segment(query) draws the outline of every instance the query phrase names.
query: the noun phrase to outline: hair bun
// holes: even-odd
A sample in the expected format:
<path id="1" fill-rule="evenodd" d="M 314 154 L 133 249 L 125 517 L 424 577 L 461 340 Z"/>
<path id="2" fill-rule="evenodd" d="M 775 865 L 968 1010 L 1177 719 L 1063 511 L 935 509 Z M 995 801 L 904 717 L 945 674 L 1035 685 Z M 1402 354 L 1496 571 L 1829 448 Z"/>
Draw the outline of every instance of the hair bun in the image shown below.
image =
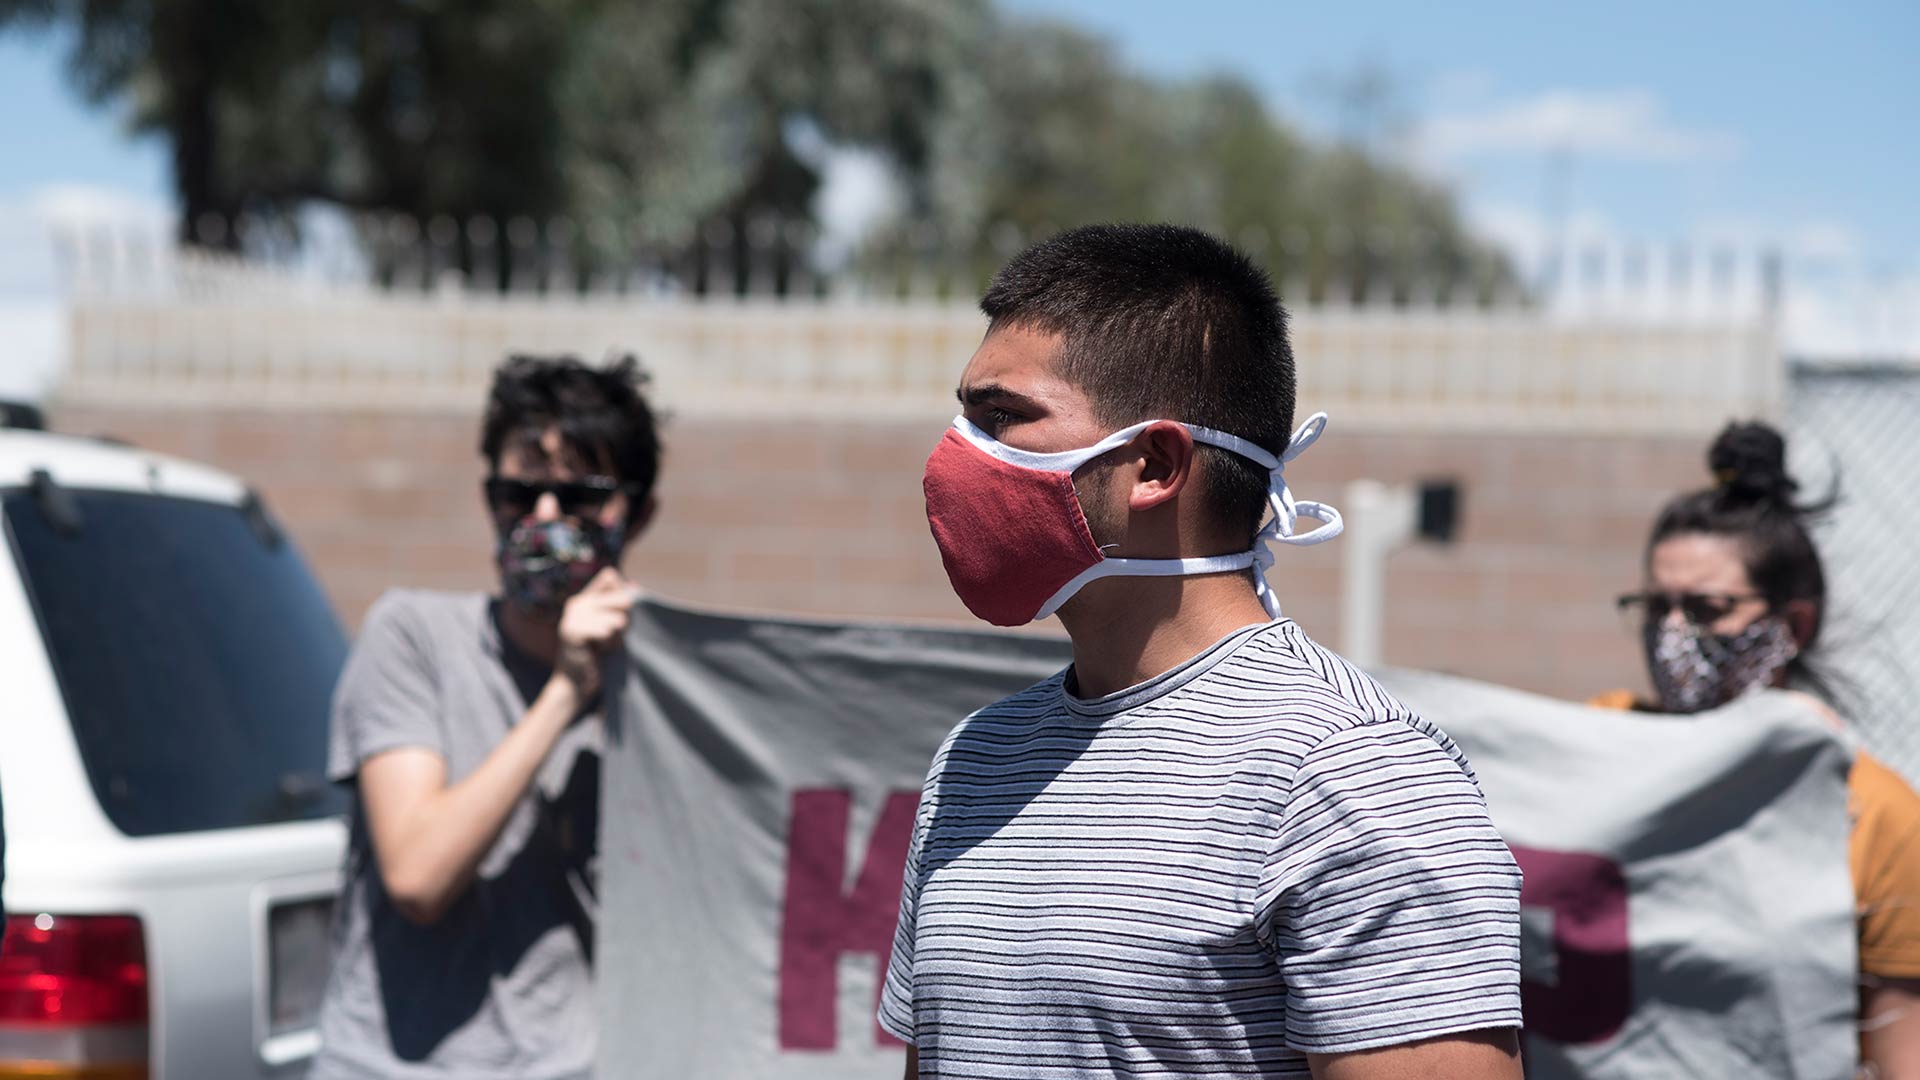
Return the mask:
<path id="1" fill-rule="evenodd" d="M 1799 486 L 1787 472 L 1785 460 L 1785 441 L 1780 433 L 1764 422 L 1729 423 L 1716 438 L 1708 453 L 1708 464 L 1718 489 L 1728 500 L 1755 503 L 1774 503 L 1788 509 L 1793 509 L 1793 497 Z"/>

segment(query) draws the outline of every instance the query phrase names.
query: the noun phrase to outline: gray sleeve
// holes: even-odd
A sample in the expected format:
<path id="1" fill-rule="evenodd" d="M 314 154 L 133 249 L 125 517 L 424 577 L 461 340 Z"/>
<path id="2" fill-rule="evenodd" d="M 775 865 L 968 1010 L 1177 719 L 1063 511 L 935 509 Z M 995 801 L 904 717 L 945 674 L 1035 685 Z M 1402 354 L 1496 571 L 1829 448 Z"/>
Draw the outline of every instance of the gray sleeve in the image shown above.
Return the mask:
<path id="1" fill-rule="evenodd" d="M 916 917 L 920 880 L 919 867 L 928 818 L 924 813 L 917 813 L 915 826 L 904 870 L 900 905 L 892 947 L 886 961 L 877 1019 L 880 1026 L 902 1041 L 910 1044 L 914 1042 L 913 991 L 913 971 Z M 931 802 L 923 795 L 921 807 L 925 808 Z"/>
<path id="2" fill-rule="evenodd" d="M 363 762 L 378 753 L 402 747 L 419 747 L 446 755 L 445 736 L 439 720 L 439 691 L 428 651 L 422 647 L 418 613 L 405 593 L 387 593 L 371 609 L 342 672 L 332 702 L 328 764 L 328 777 L 337 783 L 353 779 Z"/>
<path id="3" fill-rule="evenodd" d="M 892 946 L 882 971 L 883 982 L 878 1009 L 878 1025 L 910 1046 L 914 1041 L 914 959 L 919 893 L 924 881 L 921 872 L 922 854 L 931 820 L 938 803 L 939 782 L 951 745 L 963 724 L 949 733 L 933 759 L 916 809 L 915 824 L 904 868 L 901 899 Z"/>
<path id="4" fill-rule="evenodd" d="M 1470 1030 L 1519 1026 L 1519 870 L 1491 822 L 1481 793 L 1460 761 L 1420 730 L 1398 721 L 1364 725 L 1333 734 L 1307 754 L 1294 777 L 1277 844 L 1259 887 L 1263 924 L 1288 992 L 1289 1043 L 1301 1052 L 1336 1053 L 1402 1044 Z"/>

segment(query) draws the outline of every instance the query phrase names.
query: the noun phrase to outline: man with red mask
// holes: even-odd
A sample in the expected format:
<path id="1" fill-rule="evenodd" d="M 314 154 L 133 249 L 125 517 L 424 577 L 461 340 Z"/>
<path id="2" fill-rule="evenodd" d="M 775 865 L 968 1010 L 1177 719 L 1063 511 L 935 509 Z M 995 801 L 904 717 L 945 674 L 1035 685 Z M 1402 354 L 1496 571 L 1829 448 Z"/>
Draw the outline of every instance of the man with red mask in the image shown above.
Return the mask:
<path id="1" fill-rule="evenodd" d="M 1315 543 L 1339 532 L 1337 512 L 1293 497 L 1282 472 L 1325 429 L 1322 415 L 1292 431 L 1295 377 L 1282 311 L 1265 275 L 1224 244 L 1191 228 L 1101 225 L 1070 231 L 1021 253 L 997 275 L 981 304 L 991 326 L 959 381 L 963 411 L 929 459 L 924 482 L 929 520 L 953 586 L 972 612 L 999 626 L 1057 614 L 1072 640 L 1074 663 L 1059 675 L 965 718 L 936 756 L 919 807 L 879 1021 L 910 1045 L 909 1076 L 1130 1077 L 1519 1078 L 1519 875 L 1462 754 L 1445 735 L 1284 617 L 1266 579 L 1273 544 Z"/>
<path id="2" fill-rule="evenodd" d="M 591 977 L 602 667 L 622 639 L 634 597 L 618 561 L 650 521 L 660 452 L 652 413 L 631 358 L 595 369 L 570 359 L 515 358 L 496 373 L 479 447 L 489 468 L 482 490 L 496 538 L 499 594 L 391 591 L 369 613 L 334 695 L 329 772 L 355 792 L 350 846 L 320 1027 L 323 1044 L 311 1074 L 315 1080 L 353 1077 L 568 1080 L 590 1076 L 597 1050 Z"/>

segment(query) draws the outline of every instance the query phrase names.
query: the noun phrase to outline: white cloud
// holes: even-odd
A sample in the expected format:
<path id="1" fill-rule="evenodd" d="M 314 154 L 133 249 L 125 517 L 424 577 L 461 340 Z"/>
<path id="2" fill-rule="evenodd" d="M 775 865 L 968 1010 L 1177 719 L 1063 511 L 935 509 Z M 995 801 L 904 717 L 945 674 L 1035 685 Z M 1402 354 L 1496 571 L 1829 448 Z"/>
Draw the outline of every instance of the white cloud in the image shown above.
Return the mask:
<path id="1" fill-rule="evenodd" d="M 1479 154 L 1567 152 L 1582 156 L 1663 162 L 1727 160 L 1741 152 L 1740 139 L 1731 133 L 1683 127 L 1668 117 L 1660 98 L 1646 90 L 1587 91 L 1558 89 L 1473 112 L 1441 116 L 1425 123 L 1415 137 L 1422 156 L 1447 159 Z"/>

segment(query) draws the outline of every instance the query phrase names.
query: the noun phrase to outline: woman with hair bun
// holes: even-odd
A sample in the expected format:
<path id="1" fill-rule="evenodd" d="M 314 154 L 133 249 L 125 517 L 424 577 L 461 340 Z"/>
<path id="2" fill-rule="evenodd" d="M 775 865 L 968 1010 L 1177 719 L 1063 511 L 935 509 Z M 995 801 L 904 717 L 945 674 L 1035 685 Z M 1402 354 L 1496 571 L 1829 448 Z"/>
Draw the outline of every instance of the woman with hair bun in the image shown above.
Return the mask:
<path id="1" fill-rule="evenodd" d="M 1714 486 L 1673 498 L 1658 515 L 1647 546 L 1644 590 L 1621 597 L 1620 605 L 1640 616 L 1646 660 L 1656 699 L 1642 702 L 1625 690 L 1602 695 L 1594 705 L 1689 715 L 1721 706 L 1754 689 L 1788 687 L 1810 691 L 1826 710 L 1834 697 L 1813 656 L 1827 606 L 1825 576 L 1807 524 L 1833 504 L 1831 498 L 1812 504 L 1797 502 L 1798 486 L 1785 467 L 1785 439 L 1767 424 L 1731 423 L 1714 442 L 1707 456 Z M 1860 752 L 1849 775 L 1849 798 L 1852 826 L 1849 853 L 1858 913 L 1863 1058 L 1882 1080 L 1920 1077 L 1920 798 L 1891 768 Z"/>

